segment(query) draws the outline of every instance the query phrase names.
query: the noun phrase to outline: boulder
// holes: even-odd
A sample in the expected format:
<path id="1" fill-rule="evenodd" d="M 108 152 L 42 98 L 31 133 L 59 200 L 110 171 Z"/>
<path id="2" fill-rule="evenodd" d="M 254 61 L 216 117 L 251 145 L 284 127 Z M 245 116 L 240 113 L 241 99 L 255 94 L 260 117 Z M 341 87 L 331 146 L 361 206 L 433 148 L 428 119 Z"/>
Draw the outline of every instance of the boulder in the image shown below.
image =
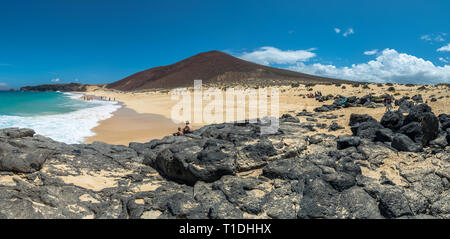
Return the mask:
<path id="1" fill-rule="evenodd" d="M 441 125 L 441 129 L 444 131 L 446 131 L 449 127 L 450 129 L 450 114 L 441 114 L 440 116 L 439 114 L 439 118 L 438 116 Z"/>
<path id="2" fill-rule="evenodd" d="M 388 128 L 384 128 L 382 129 L 378 129 L 375 133 L 375 137 L 376 141 L 385 142 L 392 142 L 394 134 L 392 130 Z"/>
<path id="3" fill-rule="evenodd" d="M 328 112 L 333 110 L 331 109 L 326 105 L 323 105 L 323 106 L 315 108 L 314 109 L 315 112 Z"/>
<path id="4" fill-rule="evenodd" d="M 357 137 L 368 139 L 373 141 L 376 137 L 376 132 L 378 129 L 382 129 L 383 127 L 381 124 L 376 121 L 374 121 L 370 120 L 370 121 L 360 123 L 355 125 L 351 127 L 351 130 L 354 136 L 359 136 Z"/>
<path id="5" fill-rule="evenodd" d="M 3 135 L 5 137 L 13 139 L 28 137 L 32 137 L 35 135 L 35 131 L 31 129 L 27 129 L 21 128 L 23 129 L 15 128 L 5 128 L 7 129 L 3 129 L 0 133 L 0 137 Z"/>
<path id="6" fill-rule="evenodd" d="M 357 101 L 358 104 L 362 104 L 364 105 L 366 104 L 370 104 L 373 100 L 373 96 L 371 95 L 366 95 L 362 97 L 358 100 Z"/>
<path id="7" fill-rule="evenodd" d="M 421 124 L 417 122 L 412 122 L 400 128 L 398 132 L 399 133 L 406 135 L 413 140 L 414 140 L 414 142 L 422 144 L 423 139 L 424 135 L 423 129 Z"/>
<path id="8" fill-rule="evenodd" d="M 332 125 L 331 123 L 328 129 L 330 129 L 327 131 L 335 131 L 340 130 L 345 128 L 341 126 L 337 123 L 336 122 L 332 122 Z"/>
<path id="9" fill-rule="evenodd" d="M 429 112 L 423 114 L 421 123 L 423 131 L 423 138 L 422 143 L 425 147 L 426 146 L 428 145 L 430 141 L 436 139 L 439 133 L 439 120 L 433 113 Z"/>
<path id="10" fill-rule="evenodd" d="M 354 126 L 361 123 L 366 122 L 378 122 L 374 118 L 367 114 L 351 114 L 350 119 L 349 125 L 352 126 Z"/>
<path id="11" fill-rule="evenodd" d="M 296 114 L 296 116 L 307 116 L 312 117 L 316 114 L 314 113 L 306 111 L 308 110 L 303 110 L 303 111 Z"/>
<path id="12" fill-rule="evenodd" d="M 340 207 L 344 209 L 344 214 L 349 215 L 345 217 L 351 218 L 358 219 L 381 219 L 383 218 L 381 214 L 378 206 L 376 200 L 372 197 L 360 187 L 355 186 L 345 190 L 342 194 L 342 199 L 341 197 Z"/>
<path id="13" fill-rule="evenodd" d="M 413 152 L 421 152 L 423 149 L 422 145 L 414 142 L 407 136 L 402 134 L 398 134 L 394 136 L 391 146 L 396 149 L 400 151 Z"/>
<path id="14" fill-rule="evenodd" d="M 305 188 L 303 193 L 303 197 L 300 204 L 300 209 L 298 212 L 298 218 L 308 219 L 319 218 L 329 219 L 330 218 L 337 218 L 336 209 L 338 205 L 338 191 L 333 188 L 330 184 L 319 178 L 310 180 L 306 183 Z"/>
<path id="15" fill-rule="evenodd" d="M 341 192 L 355 185 L 356 181 L 355 177 L 347 173 L 341 172 L 335 172 L 337 173 L 326 174 L 323 176 L 325 181 L 329 183 L 333 188 Z"/>
<path id="16" fill-rule="evenodd" d="M 345 149 L 352 146 L 356 147 L 360 144 L 361 140 L 360 137 L 358 137 L 347 135 L 342 135 L 338 137 L 337 142 L 337 148 L 340 150 Z"/>
<path id="17" fill-rule="evenodd" d="M 275 178 L 282 179 L 296 180 L 300 179 L 313 178 L 319 177 L 322 173 L 321 169 L 316 165 L 303 157 L 293 157 L 295 158 L 276 160 L 271 162 L 263 168 L 263 175 L 268 178 L 275 179 Z"/>
<path id="18" fill-rule="evenodd" d="M 409 113 L 410 110 L 413 106 L 414 108 L 414 102 L 406 100 L 399 102 L 399 106 L 398 111 L 400 113 Z"/>
<path id="19" fill-rule="evenodd" d="M 282 121 L 285 122 L 299 123 L 301 121 L 298 118 L 293 116 L 289 114 L 283 114 L 281 118 Z"/>
<path id="20" fill-rule="evenodd" d="M 154 167 L 167 177 L 178 182 L 192 185 L 199 180 L 207 182 L 212 182 L 222 177 L 220 176 L 234 174 L 236 171 L 236 153 L 232 145 L 226 141 L 214 139 L 210 139 L 203 144 L 199 141 L 189 141 L 177 144 L 163 150 L 157 154 L 156 158 L 150 165 Z"/>
<path id="21" fill-rule="evenodd" d="M 400 112 L 396 111 L 387 111 L 389 112 L 385 113 L 380 122 L 384 127 L 394 130 L 398 130 L 403 124 L 404 119 L 405 117 Z"/>
<path id="22" fill-rule="evenodd" d="M 6 171 L 22 173 L 31 173 L 37 171 L 39 171 L 49 156 L 50 151 L 44 150 L 36 150 L 32 152 L 22 152 L 14 150 L 14 152 L 4 153 L 0 156 L 0 171 Z"/>
<path id="23" fill-rule="evenodd" d="M 392 186 L 388 186 L 387 188 L 382 190 L 379 195 L 380 199 L 380 203 L 379 207 L 380 207 L 381 214 L 388 218 L 395 218 L 407 215 L 411 215 L 413 214 L 409 205 L 408 199 L 406 197 L 402 192 L 401 189 Z"/>
<path id="24" fill-rule="evenodd" d="M 411 99 L 419 103 L 423 103 L 423 99 L 421 95 L 413 95 L 415 96 L 411 97 Z"/>
<path id="25" fill-rule="evenodd" d="M 419 104 L 421 105 L 416 105 L 410 108 L 409 113 L 405 118 L 404 121 L 404 125 L 406 125 L 412 122 L 421 122 L 425 113 L 430 112 L 432 112 L 432 108 L 425 104 Z"/>

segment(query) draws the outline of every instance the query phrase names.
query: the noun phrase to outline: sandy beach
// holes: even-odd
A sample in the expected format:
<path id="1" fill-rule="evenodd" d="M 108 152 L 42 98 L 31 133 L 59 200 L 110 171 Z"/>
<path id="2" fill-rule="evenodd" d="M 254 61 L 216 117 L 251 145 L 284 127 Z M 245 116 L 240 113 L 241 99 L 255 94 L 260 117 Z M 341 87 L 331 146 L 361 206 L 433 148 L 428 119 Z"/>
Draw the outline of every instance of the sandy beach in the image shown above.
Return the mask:
<path id="1" fill-rule="evenodd" d="M 115 112 L 111 118 L 100 122 L 98 127 L 94 128 L 95 136 L 86 139 L 86 143 L 91 143 L 96 141 L 105 142 L 118 145 L 127 145 L 131 142 L 147 142 L 154 138 L 161 138 L 167 135 L 168 132 L 175 131 L 177 127 L 171 120 L 161 115 L 144 113 L 145 114 L 139 114 L 131 108 L 123 107 Z"/>
<path id="2" fill-rule="evenodd" d="M 175 124 L 171 119 L 171 111 L 178 101 L 171 99 L 171 93 L 167 91 L 121 92 L 100 87 L 89 87 L 87 94 L 115 99 L 125 106 L 114 113 L 113 117 L 100 122 L 99 126 L 93 129 L 97 136 L 86 138 L 87 143 L 98 141 L 114 144 L 127 145 L 131 142 L 147 142 L 153 139 L 158 139 L 176 132 L 177 127 L 182 127 L 183 123 Z M 411 97 L 418 94 L 432 107 L 435 114 L 448 113 L 450 100 L 450 95 L 447 86 L 426 86 L 426 90 L 417 90 L 422 86 L 418 85 L 411 86 L 394 84 L 395 91 L 391 92 L 387 90 L 390 86 L 385 84 L 379 85 L 372 83 L 367 88 L 362 85 L 356 86 L 350 84 L 334 85 L 319 85 L 309 86 L 301 85 L 297 87 L 279 86 L 279 116 L 286 113 L 294 114 L 305 109 L 310 112 L 315 108 L 326 104 L 330 104 L 334 101 L 319 102 L 312 98 L 305 98 L 301 96 L 317 91 L 321 91 L 323 95 L 342 95 L 347 97 L 354 96 L 361 97 L 368 94 L 378 96 L 389 93 L 396 98 L 407 96 Z M 385 108 L 348 108 L 334 111 L 333 114 L 341 116 L 337 119 L 319 119 L 318 123 L 330 124 L 334 121 L 346 129 L 330 132 L 326 129 L 317 129 L 319 133 L 328 133 L 338 135 L 351 133 L 348 123 L 351 113 L 366 113 L 379 120 L 385 112 Z M 194 129 L 199 128 L 207 123 L 192 124 Z M 436 102 L 430 102 L 431 97 L 438 98 Z M 203 106 L 207 105 L 210 101 L 204 101 Z M 305 121 L 305 117 L 301 117 L 300 121 Z M 248 102 L 246 108 L 248 119 Z"/>

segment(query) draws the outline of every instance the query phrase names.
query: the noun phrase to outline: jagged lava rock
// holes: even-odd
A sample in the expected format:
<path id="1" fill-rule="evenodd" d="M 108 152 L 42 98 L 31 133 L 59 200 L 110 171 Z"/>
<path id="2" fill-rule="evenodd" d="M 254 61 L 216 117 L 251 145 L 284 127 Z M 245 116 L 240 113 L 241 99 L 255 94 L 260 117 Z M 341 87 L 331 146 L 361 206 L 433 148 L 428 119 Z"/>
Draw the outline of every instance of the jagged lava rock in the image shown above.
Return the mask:
<path id="1" fill-rule="evenodd" d="M 408 136 L 400 134 L 398 134 L 394 136 L 392 143 L 392 147 L 400 151 L 415 152 L 419 152 L 423 150 L 423 148 L 421 144 L 416 143 L 409 138 Z"/>

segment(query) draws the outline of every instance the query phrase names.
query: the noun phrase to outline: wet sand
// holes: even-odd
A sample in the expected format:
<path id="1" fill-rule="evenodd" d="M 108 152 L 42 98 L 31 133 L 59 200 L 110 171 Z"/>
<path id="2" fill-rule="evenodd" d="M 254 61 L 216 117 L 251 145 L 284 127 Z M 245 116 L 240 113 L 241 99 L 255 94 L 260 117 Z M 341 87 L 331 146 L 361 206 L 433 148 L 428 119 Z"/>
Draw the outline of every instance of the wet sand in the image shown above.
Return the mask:
<path id="1" fill-rule="evenodd" d="M 174 123 L 169 119 L 163 116 L 155 114 L 139 114 L 135 111 L 126 107 L 122 107 L 114 113 L 112 117 L 100 122 L 100 125 L 94 128 L 93 130 L 96 134 L 95 136 L 86 138 L 86 143 L 91 143 L 97 141 L 118 145 L 127 145 L 131 142 L 138 142 L 143 143 L 148 142 L 153 139 L 158 139 L 171 134 L 171 133 L 176 132 L 178 125 Z"/>

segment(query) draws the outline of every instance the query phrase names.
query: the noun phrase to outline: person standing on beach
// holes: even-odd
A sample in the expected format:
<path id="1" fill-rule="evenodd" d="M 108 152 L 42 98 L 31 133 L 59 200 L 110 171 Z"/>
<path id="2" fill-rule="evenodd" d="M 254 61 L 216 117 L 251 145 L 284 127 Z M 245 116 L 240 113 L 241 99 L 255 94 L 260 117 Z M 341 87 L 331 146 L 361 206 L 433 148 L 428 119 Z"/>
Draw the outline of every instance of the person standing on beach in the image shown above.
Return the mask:
<path id="1" fill-rule="evenodd" d="M 392 102 L 392 98 L 389 94 L 385 99 L 386 112 L 387 112 L 393 109 Z"/>

